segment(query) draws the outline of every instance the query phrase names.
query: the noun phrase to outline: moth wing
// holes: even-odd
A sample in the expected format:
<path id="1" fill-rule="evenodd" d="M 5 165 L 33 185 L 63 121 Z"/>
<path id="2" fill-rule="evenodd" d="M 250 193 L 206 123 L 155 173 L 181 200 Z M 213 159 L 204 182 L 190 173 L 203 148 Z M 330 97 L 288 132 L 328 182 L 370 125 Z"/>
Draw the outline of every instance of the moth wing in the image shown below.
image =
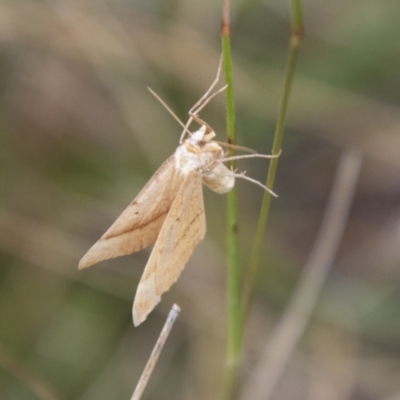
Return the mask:
<path id="1" fill-rule="evenodd" d="M 176 196 L 178 189 L 182 185 L 183 177 L 176 171 L 175 164 L 175 158 L 172 154 L 159 168 L 133 201 L 104 234 L 88 251 L 80 261 L 78 269 L 85 268 L 104 260 L 136 252 L 154 243 L 155 242 L 166 217 Z"/>
<path id="2" fill-rule="evenodd" d="M 133 306 L 133 319 L 135 327 L 145 320 L 147 316 L 159 302 L 162 294 L 169 290 L 170 286 L 176 281 L 197 244 L 204 238 L 206 230 L 201 176 L 194 170 L 184 181 L 171 207 L 146 266 L 138 286 Z"/>

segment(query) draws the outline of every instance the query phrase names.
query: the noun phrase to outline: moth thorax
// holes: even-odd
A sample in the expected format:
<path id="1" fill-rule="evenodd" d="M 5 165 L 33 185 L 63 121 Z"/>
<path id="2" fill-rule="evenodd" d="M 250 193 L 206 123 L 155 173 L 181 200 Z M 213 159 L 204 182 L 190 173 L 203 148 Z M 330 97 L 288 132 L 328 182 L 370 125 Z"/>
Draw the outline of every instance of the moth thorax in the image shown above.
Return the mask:
<path id="1" fill-rule="evenodd" d="M 221 194 L 229 192 L 234 186 L 235 182 L 235 178 L 232 173 L 225 165 L 220 162 L 218 162 L 211 170 L 203 173 L 202 177 L 204 184 L 217 193 Z"/>

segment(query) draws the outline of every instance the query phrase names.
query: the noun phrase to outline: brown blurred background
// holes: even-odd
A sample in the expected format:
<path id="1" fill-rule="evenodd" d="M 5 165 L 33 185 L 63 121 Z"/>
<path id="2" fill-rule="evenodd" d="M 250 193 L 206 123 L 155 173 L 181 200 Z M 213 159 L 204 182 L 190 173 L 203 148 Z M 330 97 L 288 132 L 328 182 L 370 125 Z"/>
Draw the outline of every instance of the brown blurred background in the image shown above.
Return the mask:
<path id="1" fill-rule="evenodd" d="M 149 251 L 112 260 L 78 273 L 78 260 L 112 223 L 159 166 L 176 148 L 181 128 L 145 88 L 150 85 L 184 121 L 192 104 L 202 95 L 215 76 L 220 52 L 219 32 L 221 4 L 215 1 L 160 1 L 97 0 L 75 1 L 1 0 L 0 9 L 0 399 L 31 400 L 39 398 L 26 388 L 27 381 L 52 387 L 60 399 L 129 399 L 173 301 L 183 308 L 143 399 L 218 399 L 224 361 L 226 325 L 225 306 L 225 198 L 205 189 L 208 233 L 191 258 L 183 275 L 144 324 L 134 330 L 131 319 L 132 300 Z M 348 146 L 357 145 L 364 152 L 361 176 L 343 240 L 311 320 L 272 398 L 277 399 L 363 399 L 400 399 L 400 54 L 400 7 L 397 1 L 353 0 L 329 2 L 304 1 L 305 36 L 301 47 L 275 189 L 280 197 L 273 201 L 252 312 L 248 328 L 242 373 L 244 379 L 252 375 L 261 350 L 286 307 L 316 237 L 341 152 Z M 238 143 L 269 154 L 281 92 L 290 32 L 289 1 L 232 1 L 232 39 Z M 258 186 L 238 181 L 240 253 L 244 268 L 251 252 L 262 192 Z M 219 96 L 201 114 L 215 130 L 220 140 L 225 140 L 223 96 Z M 253 178 L 264 181 L 268 162 L 253 159 L 239 164 Z"/>

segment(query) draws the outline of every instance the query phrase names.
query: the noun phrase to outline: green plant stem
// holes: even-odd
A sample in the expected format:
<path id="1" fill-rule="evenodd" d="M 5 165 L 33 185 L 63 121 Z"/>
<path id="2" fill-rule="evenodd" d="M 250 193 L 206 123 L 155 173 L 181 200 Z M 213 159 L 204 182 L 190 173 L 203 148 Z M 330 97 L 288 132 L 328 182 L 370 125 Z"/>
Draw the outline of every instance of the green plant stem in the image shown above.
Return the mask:
<path id="1" fill-rule="evenodd" d="M 227 265 L 227 344 L 225 375 L 223 387 L 223 399 L 230 399 L 235 381 L 236 372 L 239 364 L 241 322 L 240 311 L 241 278 L 238 251 L 237 212 L 237 203 L 236 194 L 233 189 L 227 196 Z M 227 137 L 228 143 L 234 144 L 235 140 L 235 117 L 234 106 L 232 66 L 229 27 L 229 1 L 224 1 L 221 29 L 222 57 L 223 67 L 225 82 L 228 86 L 226 90 L 226 103 Z M 234 155 L 234 151 L 231 147 L 228 152 L 229 156 Z M 235 167 L 232 161 L 230 166 Z"/>
<path id="2" fill-rule="evenodd" d="M 272 154 L 278 154 L 281 148 L 287 112 L 295 69 L 300 42 L 303 34 L 303 29 L 300 0 L 292 0 L 291 5 L 292 14 L 291 19 L 291 33 L 287 65 L 285 73 L 284 87 L 274 135 L 274 139 L 272 149 Z M 244 327 L 244 323 L 246 319 L 254 288 L 255 281 L 257 276 L 261 250 L 262 245 L 271 202 L 271 193 L 265 192 L 263 197 L 258 224 L 255 237 L 253 249 L 243 291 L 241 312 L 242 322 L 241 326 Z M 267 188 L 273 189 L 277 168 L 279 158 L 272 158 L 270 163 L 266 183 Z"/>
<path id="3" fill-rule="evenodd" d="M 240 281 L 241 277 L 238 252 L 238 238 L 237 205 L 236 192 L 233 190 L 227 194 L 227 256 L 228 272 L 227 276 L 228 280 L 227 284 L 228 288 L 227 292 L 228 296 L 228 329 L 227 352 L 227 366 L 236 365 L 238 360 L 240 337 L 240 294 L 241 290 Z M 226 81 L 229 85 L 226 92 L 226 101 L 227 123 L 228 143 L 233 144 L 235 141 L 235 127 L 231 63 L 230 56 L 226 57 L 224 52 L 224 69 Z M 225 39 L 223 47 L 229 51 L 229 40 Z M 229 152 L 229 156 L 233 155 L 232 148 Z M 230 166 L 234 167 L 233 162 Z"/>

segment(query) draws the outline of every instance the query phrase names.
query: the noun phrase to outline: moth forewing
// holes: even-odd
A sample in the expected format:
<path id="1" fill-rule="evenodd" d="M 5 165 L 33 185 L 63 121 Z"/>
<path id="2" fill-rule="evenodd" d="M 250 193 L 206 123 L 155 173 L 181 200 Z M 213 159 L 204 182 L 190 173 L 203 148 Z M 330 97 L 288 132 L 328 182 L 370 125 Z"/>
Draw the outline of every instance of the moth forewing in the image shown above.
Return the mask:
<path id="1" fill-rule="evenodd" d="M 167 291 L 178 278 L 190 256 L 198 244 L 205 236 L 206 228 L 203 199 L 201 175 L 199 171 L 194 170 L 186 176 L 165 220 L 138 286 L 133 306 L 133 319 L 135 327 L 145 320 L 147 316 L 159 302 L 162 294 Z"/>
<path id="2" fill-rule="evenodd" d="M 173 155 L 164 162 L 133 201 L 104 234 L 89 250 L 81 259 L 79 265 L 79 269 L 83 269 L 101 261 L 115 257 L 134 253 L 154 243 L 156 240 L 169 210 L 179 188 L 184 178 L 175 170 L 175 156 Z"/>

